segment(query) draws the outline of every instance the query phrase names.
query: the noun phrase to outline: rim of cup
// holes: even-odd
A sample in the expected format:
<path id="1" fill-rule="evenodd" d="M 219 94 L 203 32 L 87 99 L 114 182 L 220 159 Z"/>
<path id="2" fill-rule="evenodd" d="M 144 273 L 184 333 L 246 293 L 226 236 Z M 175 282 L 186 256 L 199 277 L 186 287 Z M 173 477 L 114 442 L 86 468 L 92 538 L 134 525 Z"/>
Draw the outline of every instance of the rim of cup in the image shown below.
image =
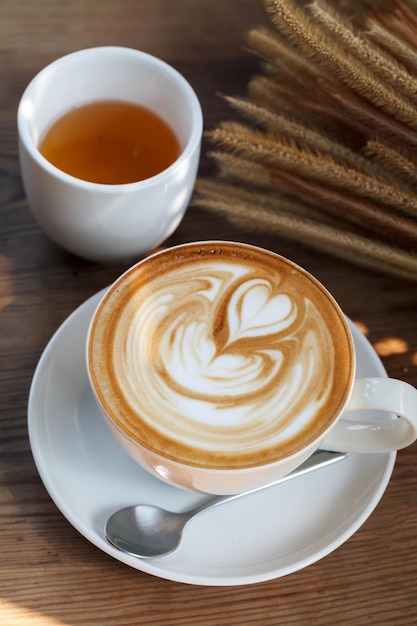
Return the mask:
<path id="1" fill-rule="evenodd" d="M 193 88 L 185 77 L 171 65 L 161 59 L 141 50 L 120 46 L 98 46 L 72 52 L 53 61 L 41 69 L 32 79 L 26 87 L 22 95 L 18 107 L 17 116 L 18 134 L 33 159 L 37 162 L 53 176 L 80 188 L 89 189 L 104 190 L 108 193 L 120 193 L 120 189 L 133 190 L 139 186 L 144 188 L 152 185 L 171 175 L 171 173 L 182 161 L 186 161 L 200 144 L 203 128 L 203 114 L 199 100 Z M 67 173 L 55 166 L 42 155 L 32 135 L 30 122 L 32 110 L 31 98 L 39 81 L 58 66 L 70 62 L 76 57 L 103 55 L 104 52 L 140 60 L 153 67 L 161 73 L 174 79 L 180 86 L 185 98 L 190 102 L 192 111 L 192 122 L 190 135 L 185 146 L 176 160 L 168 167 L 151 177 L 141 180 L 127 183 L 111 184 L 96 183 L 78 178 Z M 80 104 L 86 104 L 95 100 L 91 99 Z M 60 114 L 64 114 L 72 108 L 70 107 Z M 116 98 L 106 98 L 109 99 L 119 100 Z"/>
<path id="2" fill-rule="evenodd" d="M 181 243 L 156 251 L 134 263 L 120 274 L 107 289 L 96 306 L 88 327 L 85 348 L 85 359 L 88 380 L 96 400 L 106 415 L 106 419 L 121 436 L 132 445 L 157 459 L 179 468 L 186 468 L 191 471 L 202 474 L 239 476 L 240 475 L 249 475 L 283 465 L 297 458 L 303 453 L 311 452 L 317 449 L 317 444 L 325 438 L 340 418 L 349 402 L 352 393 L 356 372 L 356 353 L 353 336 L 346 317 L 337 300 L 322 282 L 306 269 L 294 261 L 278 253 L 253 244 L 227 240 L 211 239 Z M 235 246 L 247 251 L 254 250 L 273 257 L 295 269 L 308 283 L 312 283 L 325 297 L 338 316 L 343 327 L 346 346 L 349 352 L 350 366 L 349 376 L 346 380 L 346 390 L 344 394 L 343 404 L 339 408 L 338 412 L 323 430 L 314 434 L 304 448 L 299 448 L 287 455 L 254 465 L 243 465 L 239 467 L 224 468 L 213 466 L 196 464 L 166 456 L 160 451 L 151 448 L 127 432 L 118 422 L 110 410 L 104 408 L 102 395 L 98 392 L 97 387 L 91 372 L 90 361 L 90 352 L 93 330 L 103 306 L 109 298 L 131 274 L 141 270 L 142 266 L 152 264 L 155 259 L 166 254 L 172 254 L 179 250 L 196 247 L 209 248 L 217 245 Z"/>

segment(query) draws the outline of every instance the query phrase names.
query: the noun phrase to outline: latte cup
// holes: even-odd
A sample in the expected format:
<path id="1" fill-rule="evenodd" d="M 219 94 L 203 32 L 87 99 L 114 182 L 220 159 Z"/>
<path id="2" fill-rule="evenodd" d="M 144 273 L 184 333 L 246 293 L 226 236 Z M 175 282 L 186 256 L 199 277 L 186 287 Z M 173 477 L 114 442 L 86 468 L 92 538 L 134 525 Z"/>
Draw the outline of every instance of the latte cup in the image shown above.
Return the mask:
<path id="1" fill-rule="evenodd" d="M 88 333 L 86 355 L 89 381 L 98 406 L 112 433 L 132 458 L 153 475 L 173 485 L 200 492 L 219 494 L 236 493 L 262 486 L 283 477 L 305 461 L 318 448 L 349 452 L 373 453 L 397 450 L 411 444 L 417 438 L 417 390 L 403 381 L 385 378 L 355 378 L 355 347 L 346 318 L 332 296 L 313 276 L 292 262 L 272 252 L 241 243 L 210 241 L 176 246 L 151 255 L 128 270 L 109 288 L 95 311 Z M 373 419 L 351 419 L 350 411 L 374 410 Z"/>
<path id="2" fill-rule="evenodd" d="M 128 260 L 132 262 L 157 246 L 173 233 L 183 218 L 194 186 L 199 160 L 203 124 L 201 107 L 195 92 L 183 76 L 165 62 L 138 50 L 110 46 L 81 50 L 62 57 L 41 70 L 28 85 L 21 98 L 17 114 L 21 173 L 23 184 L 30 208 L 41 227 L 56 243 L 74 254 L 92 261 L 110 263 Z M 49 128 L 68 111 L 99 101 L 120 101 L 144 107 L 154 113 L 172 129 L 179 143 L 179 157 L 162 171 L 143 180 L 119 184 L 104 184 L 81 179 L 69 174 L 57 167 L 40 152 L 39 145 Z"/>

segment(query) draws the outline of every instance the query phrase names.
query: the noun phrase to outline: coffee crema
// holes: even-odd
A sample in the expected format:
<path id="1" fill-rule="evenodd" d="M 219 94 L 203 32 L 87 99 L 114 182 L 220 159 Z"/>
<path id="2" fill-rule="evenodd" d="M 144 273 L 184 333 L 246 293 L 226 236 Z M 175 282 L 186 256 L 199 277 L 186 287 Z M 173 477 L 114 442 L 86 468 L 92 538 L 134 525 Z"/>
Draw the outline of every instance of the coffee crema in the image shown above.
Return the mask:
<path id="1" fill-rule="evenodd" d="M 291 455 L 320 437 L 339 415 L 349 396 L 354 374 L 354 347 L 347 324 L 336 302 L 313 277 L 284 258 L 252 246 L 223 242 L 207 242 L 168 249 L 144 260 L 123 275 L 103 298 L 91 327 L 88 354 L 90 376 L 100 402 L 113 422 L 132 439 L 152 451 L 181 463 L 200 467 L 234 469 L 270 463 Z"/>

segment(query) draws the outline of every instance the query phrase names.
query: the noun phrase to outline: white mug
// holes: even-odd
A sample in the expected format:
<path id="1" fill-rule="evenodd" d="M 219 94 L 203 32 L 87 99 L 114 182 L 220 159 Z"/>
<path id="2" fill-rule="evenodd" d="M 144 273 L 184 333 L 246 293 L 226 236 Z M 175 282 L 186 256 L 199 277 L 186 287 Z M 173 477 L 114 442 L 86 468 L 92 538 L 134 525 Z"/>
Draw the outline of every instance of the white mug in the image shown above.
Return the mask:
<path id="1" fill-rule="evenodd" d="M 23 94 L 18 109 L 19 150 L 22 179 L 29 204 L 37 220 L 46 233 L 58 244 L 74 254 L 95 262 L 116 262 L 136 259 L 156 247 L 173 233 L 183 218 L 194 186 L 199 160 L 203 123 L 201 108 L 197 96 L 185 78 L 165 62 L 141 51 L 120 47 L 97 47 L 76 52 L 62 57 L 43 69 L 29 84 Z M 148 179 L 126 184 L 98 184 L 75 178 L 52 165 L 39 151 L 39 143 L 51 124 L 71 109 L 99 100 L 119 100 L 138 104 L 151 110 L 164 120 L 174 131 L 180 143 L 180 156 L 170 167 Z"/>
<path id="2" fill-rule="evenodd" d="M 87 367 L 91 387 L 100 410 L 112 433 L 136 462 L 167 483 L 202 492 L 224 494 L 249 490 L 276 481 L 304 462 L 318 447 L 336 451 L 370 453 L 393 451 L 412 444 L 417 436 L 417 390 L 403 381 L 385 378 L 355 378 L 355 350 L 352 335 L 343 313 L 327 290 L 306 271 L 272 252 L 241 243 L 210 241 L 180 245 L 151 255 L 128 270 L 109 288 L 94 314 L 87 340 Z M 374 421 L 350 419 L 348 412 L 367 409 L 378 412 Z"/>

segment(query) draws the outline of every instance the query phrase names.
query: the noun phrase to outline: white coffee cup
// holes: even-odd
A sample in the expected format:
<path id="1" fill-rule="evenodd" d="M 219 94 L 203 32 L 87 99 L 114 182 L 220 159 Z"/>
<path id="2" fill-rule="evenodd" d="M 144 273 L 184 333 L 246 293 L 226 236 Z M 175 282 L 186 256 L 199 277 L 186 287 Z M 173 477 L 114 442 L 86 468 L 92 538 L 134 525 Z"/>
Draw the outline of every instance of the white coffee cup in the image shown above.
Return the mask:
<path id="1" fill-rule="evenodd" d="M 317 448 L 349 452 L 371 453 L 397 450 L 414 442 L 417 436 L 417 390 L 405 382 L 387 378 L 355 378 L 355 348 L 349 326 L 337 303 L 324 287 L 306 271 L 277 254 L 241 243 L 210 241 L 182 245 L 153 254 L 124 273 L 107 291 L 93 316 L 87 340 L 87 371 L 96 401 L 111 431 L 132 458 L 154 475 L 177 486 L 208 493 L 237 493 L 276 481 L 304 462 Z M 376 410 L 374 422 L 349 418 L 346 414 L 355 410 Z"/>
<path id="2" fill-rule="evenodd" d="M 165 62 L 141 51 L 120 47 L 97 47 L 76 52 L 60 58 L 46 67 L 30 82 L 21 99 L 18 110 L 19 149 L 22 178 L 29 205 L 42 228 L 58 245 L 79 256 L 97 262 L 118 262 L 128 259 L 135 260 L 158 245 L 173 233 L 183 218 L 194 186 L 199 160 L 203 122 L 201 109 L 197 96 L 185 78 Z M 39 144 L 47 129 L 59 118 L 71 109 L 99 100 L 121 100 L 144 106 L 158 115 L 173 129 L 180 143 L 180 156 L 170 167 L 152 177 L 138 182 L 123 184 L 98 184 L 75 178 L 52 165 L 39 151 Z"/>

